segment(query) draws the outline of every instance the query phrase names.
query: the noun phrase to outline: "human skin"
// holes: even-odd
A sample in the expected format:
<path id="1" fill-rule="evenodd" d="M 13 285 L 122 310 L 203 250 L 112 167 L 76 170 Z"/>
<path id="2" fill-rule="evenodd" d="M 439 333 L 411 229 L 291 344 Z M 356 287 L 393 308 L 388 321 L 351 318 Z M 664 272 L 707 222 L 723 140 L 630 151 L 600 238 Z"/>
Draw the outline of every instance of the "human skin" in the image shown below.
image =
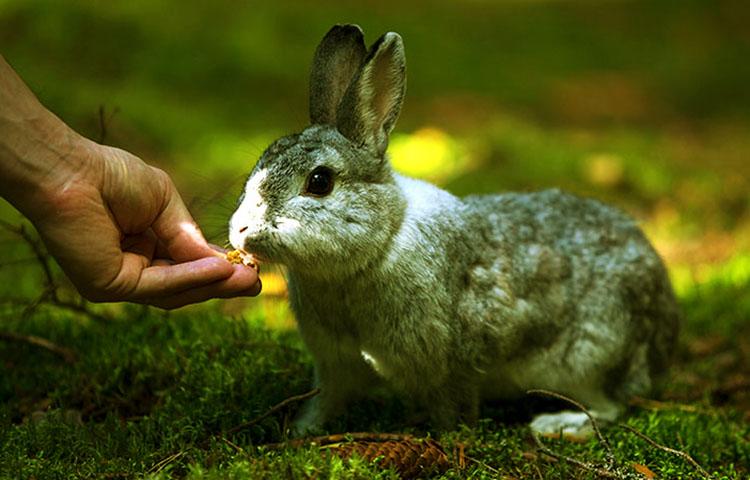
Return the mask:
<path id="1" fill-rule="evenodd" d="M 234 265 L 221 256 L 220 249 L 207 243 L 168 175 L 124 150 L 98 144 L 81 136 L 43 106 L 0 54 L 0 194 L 33 224 L 50 253 L 83 296 L 95 302 L 129 301 L 170 309 L 214 298 L 257 295 L 261 287 L 256 270 L 240 265 Z"/>

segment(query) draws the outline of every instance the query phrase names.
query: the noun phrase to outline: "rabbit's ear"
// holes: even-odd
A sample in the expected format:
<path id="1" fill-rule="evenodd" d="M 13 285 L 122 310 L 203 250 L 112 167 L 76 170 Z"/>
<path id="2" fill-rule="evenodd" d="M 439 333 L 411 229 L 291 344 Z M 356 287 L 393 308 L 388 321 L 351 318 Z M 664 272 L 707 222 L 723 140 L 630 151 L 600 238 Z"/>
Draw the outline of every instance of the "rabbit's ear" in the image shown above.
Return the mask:
<path id="1" fill-rule="evenodd" d="M 334 124 L 336 119 L 336 112 L 339 104 L 345 92 L 361 64 L 367 52 L 364 42 L 362 30 L 357 25 L 335 25 L 325 36 L 315 51 L 310 78 L 310 118 L 312 124 Z"/>
<path id="2" fill-rule="evenodd" d="M 406 76 L 405 55 L 401 37 L 396 33 L 390 32 L 378 39 L 370 49 L 364 62 L 356 74 L 339 105 L 336 123 L 339 132 L 356 144 L 365 145 L 382 157 L 388 147 L 388 136 L 394 125 L 399 114 L 405 90 Z"/>

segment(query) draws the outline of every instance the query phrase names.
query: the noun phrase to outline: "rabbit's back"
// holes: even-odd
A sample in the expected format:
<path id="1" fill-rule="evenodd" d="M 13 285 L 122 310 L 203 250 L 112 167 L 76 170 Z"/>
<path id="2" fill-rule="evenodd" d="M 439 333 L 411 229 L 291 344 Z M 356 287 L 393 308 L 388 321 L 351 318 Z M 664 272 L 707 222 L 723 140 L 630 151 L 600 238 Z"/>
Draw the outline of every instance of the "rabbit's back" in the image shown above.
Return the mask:
<path id="1" fill-rule="evenodd" d="M 476 360 L 488 373 L 485 387 L 491 394 L 504 395 L 535 387 L 566 391 L 578 382 L 592 382 L 619 397 L 648 391 L 653 376 L 663 370 L 675 340 L 679 315 L 675 300 L 661 260 L 634 221 L 618 210 L 598 202 L 556 190 L 533 193 L 467 197 L 464 202 L 473 237 L 468 243 L 483 246 L 474 250 L 467 268 L 466 287 L 459 310 L 468 326 L 478 317 L 482 340 L 481 357 Z"/>

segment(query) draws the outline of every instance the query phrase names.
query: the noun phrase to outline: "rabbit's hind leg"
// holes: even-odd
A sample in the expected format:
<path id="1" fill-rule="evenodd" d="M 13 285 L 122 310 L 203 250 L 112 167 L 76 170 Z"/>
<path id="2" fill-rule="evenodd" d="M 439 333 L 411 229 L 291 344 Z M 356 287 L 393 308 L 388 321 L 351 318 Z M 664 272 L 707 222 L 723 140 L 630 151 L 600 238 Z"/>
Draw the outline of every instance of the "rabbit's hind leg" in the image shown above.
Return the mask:
<path id="1" fill-rule="evenodd" d="M 559 435 L 581 439 L 589 437 L 593 432 L 593 427 L 587 415 L 582 411 L 563 410 L 558 412 L 539 414 L 530 422 L 530 427 L 533 432 L 543 435 Z M 613 422 L 624 411 L 624 406 L 619 402 L 610 399 L 602 393 L 593 393 L 585 396 L 581 399 L 589 414 L 599 423 L 606 423 Z"/>

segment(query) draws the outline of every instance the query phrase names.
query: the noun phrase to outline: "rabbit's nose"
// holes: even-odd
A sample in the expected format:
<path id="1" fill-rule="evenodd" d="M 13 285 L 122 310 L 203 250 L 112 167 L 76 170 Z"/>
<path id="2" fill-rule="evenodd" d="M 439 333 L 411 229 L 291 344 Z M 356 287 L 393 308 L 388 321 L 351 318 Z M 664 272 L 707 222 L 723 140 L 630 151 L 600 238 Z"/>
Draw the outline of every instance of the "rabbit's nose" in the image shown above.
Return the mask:
<path id="1" fill-rule="evenodd" d="M 230 228 L 229 235 L 229 242 L 233 248 L 238 249 L 246 249 L 247 243 L 253 236 L 249 226 L 244 226 L 238 229 Z"/>

